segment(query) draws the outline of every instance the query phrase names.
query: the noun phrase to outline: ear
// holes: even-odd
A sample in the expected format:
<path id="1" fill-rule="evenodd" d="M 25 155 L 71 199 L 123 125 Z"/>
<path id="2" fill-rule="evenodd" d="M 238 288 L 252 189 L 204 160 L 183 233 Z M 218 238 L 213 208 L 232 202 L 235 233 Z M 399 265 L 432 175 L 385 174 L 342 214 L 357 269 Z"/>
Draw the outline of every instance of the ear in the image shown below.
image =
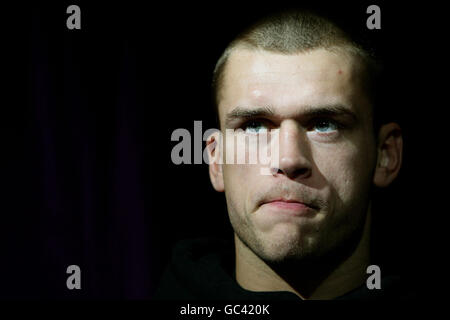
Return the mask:
<path id="1" fill-rule="evenodd" d="M 379 187 L 386 187 L 396 178 L 399 172 L 402 162 L 403 139 L 400 126 L 395 123 L 389 123 L 382 126 L 379 131 L 377 152 L 378 154 L 377 164 L 373 180 L 374 184 Z"/>
<path id="2" fill-rule="evenodd" d="M 220 152 L 222 149 L 222 142 L 223 144 L 221 133 L 220 131 L 215 131 L 207 138 L 206 145 L 208 157 L 209 167 L 209 173 L 211 182 L 215 190 L 219 192 L 224 192 L 224 186 L 222 162 L 222 156 Z"/>

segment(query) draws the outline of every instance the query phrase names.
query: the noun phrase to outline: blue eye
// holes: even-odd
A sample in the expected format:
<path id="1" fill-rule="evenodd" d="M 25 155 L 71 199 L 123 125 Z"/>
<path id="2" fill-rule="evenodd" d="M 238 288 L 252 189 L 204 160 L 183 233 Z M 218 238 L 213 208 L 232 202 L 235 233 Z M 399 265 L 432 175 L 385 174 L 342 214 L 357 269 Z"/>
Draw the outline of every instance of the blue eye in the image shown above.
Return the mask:
<path id="1" fill-rule="evenodd" d="M 313 127 L 314 129 L 315 130 L 319 132 L 325 132 L 334 131 L 338 129 L 338 125 L 333 121 L 329 120 L 320 120 L 316 122 Z"/>
<path id="2" fill-rule="evenodd" d="M 263 130 L 265 131 L 267 130 L 267 126 L 261 122 L 259 121 L 251 121 L 244 125 L 244 129 L 247 133 L 251 133 L 256 134 L 254 133 L 259 133 Z"/>

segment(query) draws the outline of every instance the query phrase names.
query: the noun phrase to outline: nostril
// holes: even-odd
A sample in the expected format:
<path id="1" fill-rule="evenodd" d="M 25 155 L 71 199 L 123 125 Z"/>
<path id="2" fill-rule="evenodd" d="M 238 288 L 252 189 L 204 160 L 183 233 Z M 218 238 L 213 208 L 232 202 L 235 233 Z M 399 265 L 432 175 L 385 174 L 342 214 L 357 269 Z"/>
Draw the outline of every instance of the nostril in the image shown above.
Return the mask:
<path id="1" fill-rule="evenodd" d="M 296 170 L 294 174 L 294 176 L 304 176 L 308 174 L 309 170 L 308 168 L 303 168 Z"/>
<path id="2" fill-rule="evenodd" d="M 310 174 L 310 170 L 307 168 L 302 168 L 291 171 L 289 170 L 285 170 L 278 168 L 272 168 L 271 171 L 273 175 L 280 174 L 286 175 L 287 176 L 291 178 L 296 178 L 300 177 L 304 178 Z"/>

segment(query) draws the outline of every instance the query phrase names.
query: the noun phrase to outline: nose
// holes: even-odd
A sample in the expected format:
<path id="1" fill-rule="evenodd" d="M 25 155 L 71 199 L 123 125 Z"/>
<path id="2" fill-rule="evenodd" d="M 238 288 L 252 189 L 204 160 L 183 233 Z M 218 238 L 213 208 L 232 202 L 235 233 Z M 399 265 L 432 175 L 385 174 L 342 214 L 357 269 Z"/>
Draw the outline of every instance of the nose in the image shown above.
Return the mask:
<path id="1" fill-rule="evenodd" d="M 306 179 L 312 174 L 312 167 L 311 162 L 309 159 L 309 146 L 306 140 L 306 136 L 305 134 L 295 121 L 286 121 L 281 124 L 279 132 L 279 159 L 278 166 L 272 166 L 271 170 L 274 175 L 284 175 L 291 179 Z"/>

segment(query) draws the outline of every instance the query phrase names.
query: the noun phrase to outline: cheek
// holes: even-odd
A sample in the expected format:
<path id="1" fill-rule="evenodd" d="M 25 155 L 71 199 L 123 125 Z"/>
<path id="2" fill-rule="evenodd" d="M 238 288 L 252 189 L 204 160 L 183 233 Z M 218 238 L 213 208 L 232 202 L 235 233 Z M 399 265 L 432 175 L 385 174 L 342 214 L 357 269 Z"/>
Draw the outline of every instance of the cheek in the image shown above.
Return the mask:
<path id="1" fill-rule="evenodd" d="M 224 160 L 227 164 L 223 165 L 223 172 L 225 191 L 227 194 L 227 200 L 230 200 L 240 212 L 244 212 L 247 208 L 250 192 L 260 183 L 261 175 L 261 166 L 257 164 L 258 158 L 257 156 L 258 152 L 256 140 L 242 140 L 242 137 L 234 137 L 234 143 L 225 143 L 225 155 Z M 230 136 L 226 140 L 230 141 Z M 251 151 L 252 156 L 248 155 Z M 228 153 L 228 159 L 226 156 Z"/>
<path id="2" fill-rule="evenodd" d="M 342 202 L 348 202 L 352 201 L 362 193 L 366 193 L 371 182 L 372 164 L 371 154 L 365 148 L 359 147 L 349 143 L 333 149 L 322 150 L 316 154 L 316 163 L 320 172 L 327 181 L 329 185 L 337 195 Z"/>
<path id="3" fill-rule="evenodd" d="M 241 214 L 243 214 L 247 210 L 249 194 L 253 189 L 253 185 L 255 184 L 255 177 L 257 177 L 256 172 L 258 172 L 256 166 L 252 165 L 245 165 L 229 164 L 223 166 L 223 173 L 225 192 L 227 200 L 227 203 L 232 204 L 233 208 Z"/>

